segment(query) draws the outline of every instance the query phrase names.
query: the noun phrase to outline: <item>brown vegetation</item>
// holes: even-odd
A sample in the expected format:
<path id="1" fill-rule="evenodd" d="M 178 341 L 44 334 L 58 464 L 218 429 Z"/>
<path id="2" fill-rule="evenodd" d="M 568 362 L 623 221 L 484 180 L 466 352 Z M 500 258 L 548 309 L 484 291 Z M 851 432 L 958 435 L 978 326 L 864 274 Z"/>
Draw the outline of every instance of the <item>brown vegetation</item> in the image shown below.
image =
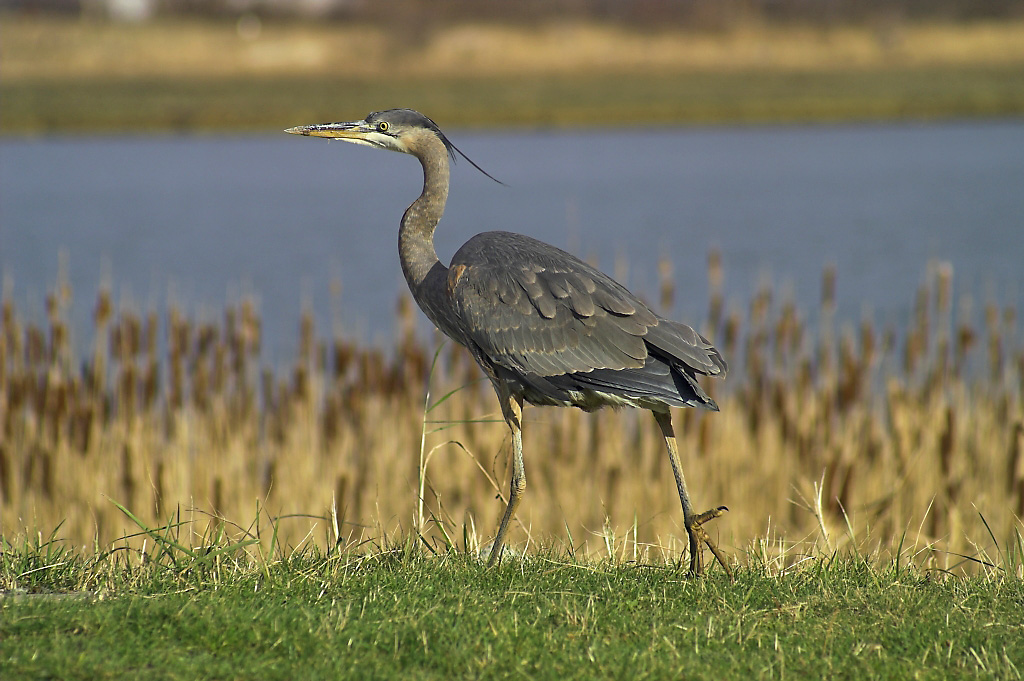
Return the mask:
<path id="1" fill-rule="evenodd" d="M 254 25 L 175 20 L 128 26 L 61 18 L 8 15 L 0 22 L 4 67 L 0 75 L 6 83 L 53 79 L 118 79 L 259 77 L 462 78 L 474 76 L 532 76 L 608 73 L 674 73 L 700 71 L 820 71 L 858 69 L 1019 66 L 1024 60 L 1024 21 L 989 21 L 959 25 L 886 23 L 870 26 L 772 26 L 740 22 L 722 31 L 686 29 L 676 25 L 644 30 L 616 24 L 579 21 L 553 21 L 530 26 L 484 23 L 421 24 L 417 35 L 372 24 L 336 24 L 268 23 Z"/>
<path id="2" fill-rule="evenodd" d="M 47 326 L 25 324 L 10 300 L 4 301 L 0 345 L 0 525 L 3 537 L 60 526 L 57 535 L 80 545 L 104 544 L 135 530 L 110 500 L 115 500 L 153 526 L 183 515 L 217 523 L 278 516 L 281 538 L 295 545 L 308 536 L 319 542 L 390 541 L 416 527 L 420 457 L 425 459 L 426 536 L 439 537 L 438 522 L 460 544 L 486 539 L 496 526 L 507 484 L 507 433 L 490 389 L 464 350 L 447 344 L 432 371 L 433 343 L 417 338 L 409 301 L 403 307 L 404 331 L 393 348 L 362 347 L 343 338 L 320 339 L 309 314 L 302 315 L 298 357 L 285 373 L 260 368 L 261 320 L 253 304 L 228 306 L 220 323 L 196 323 L 172 307 L 166 317 L 115 307 L 109 292 L 100 290 L 94 310 L 95 333 L 91 348 L 72 347 L 67 319 L 71 292 L 60 282 L 47 300 Z M 739 555 L 752 548 L 791 560 L 813 544 L 830 551 L 849 541 L 884 554 L 905 551 L 945 568 L 987 551 L 1019 529 L 1024 507 L 1024 359 L 1014 309 L 985 304 L 983 325 L 976 325 L 966 298 L 954 316 L 949 267 L 931 267 L 905 329 L 877 329 L 870 320 L 837 328 L 833 318 L 834 272 L 825 270 L 819 328 L 809 328 L 806 314 L 767 285 L 755 293 L 746 311 L 722 303 L 720 259 L 712 252 L 709 270 L 712 295 L 704 330 L 715 339 L 734 369 L 726 382 L 705 382 L 723 409 L 719 414 L 682 410 L 674 414 L 685 464 L 697 505 L 727 504 L 732 510 L 715 527 L 724 546 Z M 647 413 L 528 408 L 523 444 L 530 484 L 510 540 L 515 544 L 558 541 L 650 559 L 677 556 L 684 546 L 681 516 L 657 429 Z M 663 268 L 662 302 L 671 305 L 670 268 Z M 424 388 L 429 377 L 433 407 L 424 415 Z"/>
<path id="3" fill-rule="evenodd" d="M 521 126 L 836 121 L 1020 116 L 1024 108 L 1024 21 L 1011 19 L 966 23 L 766 24 L 739 21 L 717 30 L 667 22 L 655 26 L 563 19 L 522 23 L 413 21 L 405 28 L 370 22 L 303 23 L 265 20 L 247 14 L 236 22 L 172 18 L 132 25 L 60 17 L 2 13 L 0 17 L 0 97 L 4 103 L 1 134 L 184 131 L 188 130 L 277 131 L 298 121 L 348 118 L 389 106 L 408 106 L 426 112 L 446 126 Z"/>

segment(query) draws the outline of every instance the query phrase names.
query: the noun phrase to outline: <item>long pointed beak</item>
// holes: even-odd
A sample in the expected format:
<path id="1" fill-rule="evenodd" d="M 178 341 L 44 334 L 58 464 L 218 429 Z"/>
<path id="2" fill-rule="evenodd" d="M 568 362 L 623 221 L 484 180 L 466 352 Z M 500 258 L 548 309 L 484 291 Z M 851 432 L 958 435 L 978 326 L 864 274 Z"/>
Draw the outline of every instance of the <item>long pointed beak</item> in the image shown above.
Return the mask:
<path id="1" fill-rule="evenodd" d="M 284 132 L 298 135 L 351 140 L 366 140 L 367 136 L 375 131 L 373 127 L 367 124 L 365 120 L 352 122 L 340 122 L 297 126 L 284 130 Z"/>

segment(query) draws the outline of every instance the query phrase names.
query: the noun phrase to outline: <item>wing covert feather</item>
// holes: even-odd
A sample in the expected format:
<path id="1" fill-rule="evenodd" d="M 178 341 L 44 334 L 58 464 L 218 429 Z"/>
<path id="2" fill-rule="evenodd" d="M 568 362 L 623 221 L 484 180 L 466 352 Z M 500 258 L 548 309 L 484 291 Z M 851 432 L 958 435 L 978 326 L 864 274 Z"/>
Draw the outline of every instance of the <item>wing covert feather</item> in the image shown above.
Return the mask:
<path id="1" fill-rule="evenodd" d="M 448 293 L 461 322 L 462 332 L 491 361 L 512 371 L 544 377 L 604 370 L 617 371 L 643 369 L 650 380 L 652 367 L 648 357 L 654 355 L 667 365 L 685 365 L 693 371 L 706 375 L 725 374 L 726 364 L 710 342 L 688 326 L 659 318 L 640 300 L 608 276 L 570 254 L 523 235 L 503 232 L 487 232 L 471 238 L 454 256 L 449 270 Z M 596 373 L 591 380 L 600 382 Z"/>
<path id="2" fill-rule="evenodd" d="M 520 235 L 505 233 L 485 233 L 471 239 L 453 258 L 449 278 L 449 294 L 461 319 L 464 332 L 491 360 L 502 366 L 543 376 L 590 371 L 594 369 L 642 368 L 648 353 L 643 338 L 649 322 L 656 324 L 658 318 L 623 288 L 592 267 L 555 248 Z"/>

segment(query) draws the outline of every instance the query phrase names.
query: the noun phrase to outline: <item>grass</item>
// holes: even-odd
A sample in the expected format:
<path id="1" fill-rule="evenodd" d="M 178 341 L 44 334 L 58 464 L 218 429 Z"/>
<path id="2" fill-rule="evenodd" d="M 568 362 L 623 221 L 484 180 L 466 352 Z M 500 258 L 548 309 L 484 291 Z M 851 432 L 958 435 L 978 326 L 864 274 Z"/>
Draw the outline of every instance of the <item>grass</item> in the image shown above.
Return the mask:
<path id="1" fill-rule="evenodd" d="M 257 536 L 264 551 L 309 540 L 322 547 L 389 544 L 420 530 L 430 546 L 474 552 L 498 524 L 508 483 L 508 434 L 490 390 L 469 355 L 450 343 L 435 358 L 436 342 L 416 335 L 412 304 L 404 298 L 393 348 L 366 347 L 338 335 L 321 337 L 310 314 L 302 313 L 297 355 L 289 367 L 260 366 L 260 313 L 249 299 L 224 308 L 221 319 L 196 322 L 172 306 L 167 315 L 116 306 L 108 289 L 95 296 L 93 338 L 72 334 L 67 323 L 74 294 L 59 280 L 47 300 L 44 325 L 26 321 L 10 299 L 3 301 L 0 342 L 0 525 L 6 540 L 47 527 L 73 548 L 105 546 L 141 526 L 160 526 L 170 517 L 212 532 L 258 508 L 276 518 L 273 534 Z M 722 413 L 675 412 L 677 436 L 697 505 L 733 509 L 712 525 L 720 546 L 737 557 L 753 538 L 767 537 L 767 549 L 783 567 L 800 555 L 855 549 L 886 561 L 910 554 L 918 567 L 973 573 L 1003 546 L 1015 546 L 1024 510 L 1024 357 L 1015 309 L 992 299 L 976 305 L 968 292 L 953 306 L 953 271 L 942 264 L 929 267 L 904 326 L 877 327 L 869 317 L 854 324 L 833 319 L 834 271 L 824 269 L 820 310 L 802 311 L 766 281 L 744 306 L 722 300 L 720 255 L 710 253 L 708 316 L 696 322 L 732 362 L 728 381 L 704 381 Z M 611 558 L 615 547 L 630 547 L 618 560 L 673 561 L 686 551 L 679 509 L 658 430 L 644 411 L 587 413 L 530 407 L 525 413 L 524 452 L 530 483 L 509 538 L 516 550 L 555 543 L 581 558 Z M 669 267 L 662 267 L 661 309 L 671 310 L 674 291 Z"/>
<path id="2" fill-rule="evenodd" d="M 163 20 L 137 25 L 7 13 L 0 28 L 5 58 L 4 78 L 10 81 L 59 77 L 96 78 L 108 77 L 135 78 L 174 76 L 189 78 L 329 75 L 340 71 L 363 77 L 429 77 L 570 74 L 659 71 L 818 71 L 839 68 L 883 69 L 894 65 L 923 66 L 1020 65 L 1024 58 L 1024 20 L 957 23 L 907 23 L 896 18 L 862 25 L 765 25 L 741 21 L 720 30 L 697 31 L 673 24 L 647 30 L 609 23 L 568 20 L 533 23 L 419 23 L 414 26 L 383 26 L 354 22 L 264 22 L 253 33 L 230 21 Z"/>
<path id="3" fill-rule="evenodd" d="M 397 78 L 381 83 L 365 78 L 307 76 L 192 80 L 164 77 L 140 81 L 59 79 L 0 84 L 0 95 L 5 99 L 4 130 L 36 133 L 223 130 L 256 132 L 281 129 L 298 121 L 334 120 L 346 111 L 355 116 L 387 106 L 402 104 L 430 112 L 432 117 L 455 126 L 585 125 L 707 123 L 795 122 L 947 118 L 981 116 L 1016 116 L 1024 112 L 1024 67 L 987 66 L 964 68 L 893 68 L 877 74 L 855 70 L 837 70 L 826 73 L 667 73 L 476 77 L 433 79 Z"/>
<path id="4" fill-rule="evenodd" d="M 54 540 L 4 544 L 0 559 L 0 637 L 4 642 L 0 671 L 2 678 L 184 678 L 589 678 L 968 678 L 1019 679 L 1024 661 L 1024 583 L 1018 574 L 1021 544 L 973 578 L 954 578 L 940 571 L 921 571 L 905 562 L 879 562 L 855 553 L 807 556 L 786 570 L 756 551 L 731 583 L 718 569 L 702 580 L 686 579 L 684 566 L 611 560 L 584 560 L 546 549 L 525 560 L 507 559 L 497 570 L 462 552 L 445 552 L 429 557 L 412 545 L 323 552 L 312 545 L 267 555 L 207 534 L 205 551 L 194 552 L 170 545 L 183 526 L 174 524 L 149 531 L 158 539 L 146 549 L 115 548 L 89 556 L 65 550 Z"/>
<path id="5" fill-rule="evenodd" d="M 0 24 L 4 63 L 0 78 L 4 133 L 164 131 L 169 130 L 275 130 L 304 121 L 332 120 L 390 106 L 414 106 L 447 125 L 591 125 L 673 123 L 821 121 L 1021 115 L 1024 108 L 1024 23 L 812 28 L 739 27 L 728 32 L 702 33 L 671 29 L 642 32 L 601 24 L 549 24 L 531 28 L 494 25 L 439 26 L 415 37 L 370 26 L 269 24 L 253 39 L 241 37 L 232 23 L 171 22 L 131 27 L 11 15 Z"/>

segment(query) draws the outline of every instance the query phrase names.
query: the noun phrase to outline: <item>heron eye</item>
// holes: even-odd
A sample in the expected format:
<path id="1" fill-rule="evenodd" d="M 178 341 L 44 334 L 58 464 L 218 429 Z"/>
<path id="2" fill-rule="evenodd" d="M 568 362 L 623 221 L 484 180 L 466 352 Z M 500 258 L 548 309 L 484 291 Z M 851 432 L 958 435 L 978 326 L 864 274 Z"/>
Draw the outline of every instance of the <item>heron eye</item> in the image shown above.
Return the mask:
<path id="1" fill-rule="evenodd" d="M 390 126 L 388 122 L 384 121 L 377 122 L 377 130 L 380 132 L 387 132 Z"/>

